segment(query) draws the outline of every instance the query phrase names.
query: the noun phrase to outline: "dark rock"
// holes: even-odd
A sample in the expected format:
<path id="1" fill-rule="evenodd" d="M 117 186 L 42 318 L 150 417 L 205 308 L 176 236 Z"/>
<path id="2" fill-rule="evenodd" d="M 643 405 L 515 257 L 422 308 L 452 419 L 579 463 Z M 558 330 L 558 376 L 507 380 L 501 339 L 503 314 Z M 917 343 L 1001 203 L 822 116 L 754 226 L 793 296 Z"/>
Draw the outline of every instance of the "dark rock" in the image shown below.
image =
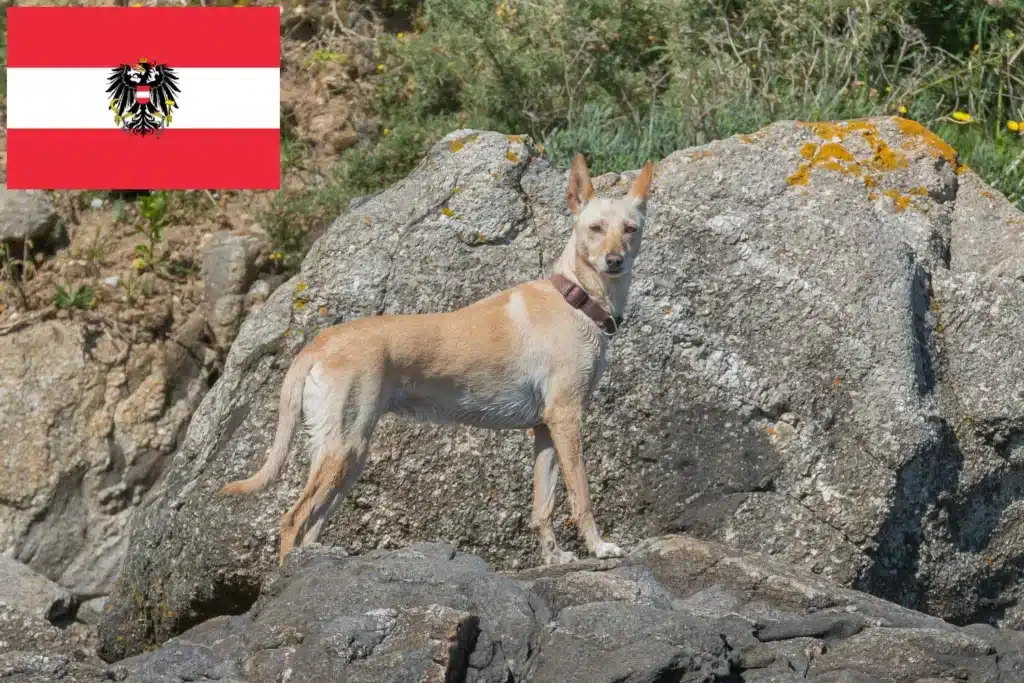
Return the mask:
<path id="1" fill-rule="evenodd" d="M 118 662 L 109 673 L 127 683 L 181 683 L 200 680 L 265 683 L 282 681 L 372 683 L 619 683 L 719 682 L 915 683 L 927 679 L 972 683 L 1012 681 L 1020 661 L 1019 640 L 1024 634 L 996 629 L 961 628 L 921 615 L 931 626 L 898 627 L 865 615 L 884 612 L 884 602 L 766 558 L 686 537 L 665 537 L 644 542 L 642 551 L 620 560 L 541 568 L 510 574 L 496 573 L 480 559 L 440 544 L 423 544 L 396 551 L 373 551 L 357 558 L 317 544 L 297 551 L 263 585 L 260 597 L 245 615 L 217 617 L 191 629 L 153 651 Z M 692 600 L 711 585 L 737 598 L 727 604 Z M 785 619 L 763 620 L 765 613 L 789 615 Z"/>

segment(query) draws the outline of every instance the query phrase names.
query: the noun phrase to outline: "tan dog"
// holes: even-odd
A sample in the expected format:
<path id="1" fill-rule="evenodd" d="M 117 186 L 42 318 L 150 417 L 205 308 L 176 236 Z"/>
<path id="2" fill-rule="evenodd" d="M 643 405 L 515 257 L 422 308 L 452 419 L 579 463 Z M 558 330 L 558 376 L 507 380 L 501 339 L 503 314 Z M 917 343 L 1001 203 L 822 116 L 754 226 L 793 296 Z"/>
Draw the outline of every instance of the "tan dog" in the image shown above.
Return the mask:
<path id="1" fill-rule="evenodd" d="M 224 485 L 222 493 L 239 494 L 260 490 L 276 478 L 288 454 L 291 437 L 300 414 L 304 415 L 313 453 L 310 474 L 302 494 L 281 520 L 281 563 L 302 534 L 302 544 L 314 543 L 328 518 L 357 481 L 366 463 L 372 435 L 382 413 L 393 413 L 431 422 L 464 424 L 493 429 L 533 429 L 536 453 L 532 526 L 538 529 L 544 561 L 548 564 L 574 561 L 577 557 L 558 548 L 552 524 L 558 461 L 565 476 L 572 516 L 592 554 L 599 558 L 622 556 L 623 550 L 601 538 L 594 519 L 582 457 L 581 415 L 606 366 L 606 347 L 625 306 L 633 263 L 639 251 L 653 166 L 648 161 L 623 200 L 597 198 L 583 156 L 576 155 L 570 172 L 567 199 L 575 219 L 569 243 L 554 266 L 552 279 L 527 282 L 450 313 L 367 317 L 340 324 L 321 332 L 295 359 L 283 382 L 277 433 L 267 461 L 253 477 Z"/>

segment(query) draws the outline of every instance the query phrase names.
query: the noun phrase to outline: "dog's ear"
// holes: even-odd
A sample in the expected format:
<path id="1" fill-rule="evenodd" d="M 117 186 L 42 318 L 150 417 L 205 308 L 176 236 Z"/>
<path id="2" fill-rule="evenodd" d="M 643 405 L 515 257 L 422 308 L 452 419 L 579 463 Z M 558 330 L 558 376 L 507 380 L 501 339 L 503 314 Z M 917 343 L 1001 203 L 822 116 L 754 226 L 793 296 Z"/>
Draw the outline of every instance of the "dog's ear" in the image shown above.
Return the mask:
<path id="1" fill-rule="evenodd" d="M 583 154 L 577 153 L 574 158 L 569 174 L 567 200 L 570 211 L 575 215 L 579 215 L 586 203 L 595 197 L 595 192 Z"/>
<path id="2" fill-rule="evenodd" d="M 635 202 L 642 211 L 646 206 L 646 202 L 653 174 L 653 166 L 652 162 L 648 160 L 634 181 L 627 196 Z"/>

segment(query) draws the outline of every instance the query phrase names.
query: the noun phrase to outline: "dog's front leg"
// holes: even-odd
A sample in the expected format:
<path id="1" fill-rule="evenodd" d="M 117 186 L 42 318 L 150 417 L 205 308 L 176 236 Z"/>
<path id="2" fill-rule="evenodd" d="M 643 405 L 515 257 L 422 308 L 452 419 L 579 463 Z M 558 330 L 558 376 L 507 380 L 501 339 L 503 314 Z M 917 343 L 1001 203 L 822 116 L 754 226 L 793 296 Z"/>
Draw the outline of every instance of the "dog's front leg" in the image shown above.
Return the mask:
<path id="1" fill-rule="evenodd" d="M 555 414 L 548 425 L 566 483 L 572 516 L 583 536 L 590 553 L 599 558 L 621 557 L 625 554 L 619 547 L 602 539 L 597 529 L 591 507 L 588 484 L 582 457 L 581 418 L 578 411 L 564 411 Z"/>
<path id="2" fill-rule="evenodd" d="M 533 510 L 531 526 L 537 529 L 540 539 L 542 557 L 545 565 L 570 563 L 577 560 L 576 555 L 560 548 L 555 537 L 552 521 L 558 475 L 558 464 L 555 453 L 555 447 L 547 425 L 540 425 L 533 429 L 536 459 L 533 479 L 534 491 Z"/>

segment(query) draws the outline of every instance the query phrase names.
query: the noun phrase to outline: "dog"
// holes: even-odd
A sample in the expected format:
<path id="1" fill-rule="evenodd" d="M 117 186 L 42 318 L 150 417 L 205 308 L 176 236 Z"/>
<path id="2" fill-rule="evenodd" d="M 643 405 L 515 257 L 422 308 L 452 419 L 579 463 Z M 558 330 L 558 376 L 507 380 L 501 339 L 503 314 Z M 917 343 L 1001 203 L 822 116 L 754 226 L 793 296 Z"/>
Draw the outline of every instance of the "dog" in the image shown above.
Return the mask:
<path id="1" fill-rule="evenodd" d="M 558 546 L 552 522 L 559 465 L 564 476 L 572 517 L 591 554 L 598 558 L 622 557 L 623 549 L 601 538 L 594 518 L 582 455 L 581 417 L 605 368 L 608 342 L 621 323 L 634 263 L 640 249 L 653 166 L 648 160 L 623 199 L 597 198 L 583 155 L 576 154 L 569 172 L 567 203 L 573 217 L 572 234 L 549 279 L 526 282 L 454 311 L 444 313 L 374 316 L 342 323 L 324 330 L 296 356 L 283 382 L 276 436 L 264 466 L 252 477 L 225 484 L 220 493 L 236 495 L 260 491 L 276 478 L 287 457 L 295 424 L 304 416 L 312 455 L 309 477 L 301 495 L 280 521 L 280 563 L 300 539 L 302 545 L 315 542 L 328 519 L 357 481 L 366 464 L 372 436 L 381 415 L 388 413 L 428 422 L 468 425 L 492 429 L 527 429 L 533 432 L 535 455 L 531 527 L 537 530 L 544 564 L 563 564 L 578 559 Z"/>

